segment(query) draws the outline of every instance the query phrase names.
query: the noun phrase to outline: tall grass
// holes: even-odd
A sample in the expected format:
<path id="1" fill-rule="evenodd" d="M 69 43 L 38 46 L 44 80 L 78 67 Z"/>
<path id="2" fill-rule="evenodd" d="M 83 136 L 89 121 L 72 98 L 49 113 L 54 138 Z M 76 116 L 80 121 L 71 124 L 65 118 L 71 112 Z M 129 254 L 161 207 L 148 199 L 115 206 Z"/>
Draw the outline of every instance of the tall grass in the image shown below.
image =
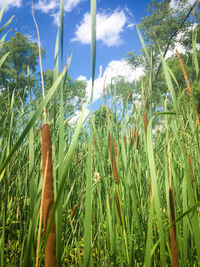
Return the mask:
<path id="1" fill-rule="evenodd" d="M 0 223 L 0 248 L 1 266 L 35 266 L 37 252 L 39 266 L 44 266 L 44 251 L 54 218 L 56 222 L 56 254 L 58 266 L 167 266 L 197 266 L 200 261 L 199 188 L 199 166 L 200 162 L 199 143 L 199 128 L 193 94 L 191 89 L 191 103 L 189 94 L 184 94 L 184 99 L 190 103 L 182 108 L 183 92 L 184 88 L 177 92 L 175 79 L 165 60 L 161 56 L 165 79 L 171 96 L 163 100 L 163 112 L 153 113 L 152 109 L 147 110 L 145 95 L 152 99 L 151 73 L 149 75 L 149 88 L 140 88 L 140 92 L 147 90 L 148 94 L 143 94 L 143 105 L 134 113 L 124 104 L 119 109 L 124 113 L 118 118 L 118 104 L 114 96 L 114 103 L 110 105 L 105 93 L 106 124 L 95 125 L 95 116 L 91 112 L 88 124 L 83 124 L 84 107 L 75 130 L 64 123 L 64 110 L 62 93 L 67 67 L 58 76 L 59 44 L 63 50 L 63 27 L 62 25 L 56 41 L 55 53 L 54 83 L 41 103 L 34 110 L 31 102 L 24 107 L 23 101 L 19 107 L 17 105 L 20 95 L 13 94 L 12 98 L 7 97 L 7 110 L 4 115 L 5 132 L 0 133 L 0 198 L 1 202 Z M 41 230 L 40 250 L 37 246 L 40 217 L 40 205 L 42 190 L 41 143 L 40 121 L 43 109 L 48 103 L 52 103 L 54 114 L 53 124 L 51 128 L 54 199 L 50 221 L 45 234 Z M 92 48 L 92 77 L 95 78 L 95 29 L 96 1 L 91 1 L 93 29 Z M 149 64 L 150 73 L 152 72 L 151 59 L 138 28 L 139 35 Z M 199 75 L 198 60 L 193 53 L 194 72 Z M 61 95 L 60 110 L 56 110 L 56 104 Z M 109 107 L 116 111 L 114 118 L 109 112 Z M 195 37 L 193 39 L 193 49 L 196 49 Z M 63 12 L 61 12 L 61 26 L 63 22 Z M 158 132 L 154 131 L 158 126 L 162 128 Z M 63 10 L 63 1 L 61 1 L 61 10 Z M 16 106 L 19 112 L 16 118 Z"/>

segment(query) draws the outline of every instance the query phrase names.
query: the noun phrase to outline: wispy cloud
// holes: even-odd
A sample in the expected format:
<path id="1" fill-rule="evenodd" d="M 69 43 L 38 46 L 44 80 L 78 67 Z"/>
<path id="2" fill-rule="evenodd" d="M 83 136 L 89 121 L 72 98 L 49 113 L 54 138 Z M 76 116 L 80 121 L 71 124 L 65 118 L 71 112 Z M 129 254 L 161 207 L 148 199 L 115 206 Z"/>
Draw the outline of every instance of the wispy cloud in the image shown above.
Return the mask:
<path id="1" fill-rule="evenodd" d="M 53 14 L 57 13 L 60 6 L 60 0 L 40 0 L 34 5 L 35 9 L 39 10 L 45 13 L 49 13 Z M 65 0 L 64 3 L 64 9 L 66 12 L 70 12 L 76 7 L 77 7 L 80 2 L 84 0 Z"/>
<path id="2" fill-rule="evenodd" d="M 80 2 L 84 1 L 82 0 L 66 0 L 65 3 L 64 8 L 66 12 L 71 12 L 74 8 L 78 6 Z"/>
<path id="3" fill-rule="evenodd" d="M 59 13 L 60 7 L 60 0 L 38 0 L 38 1 L 34 6 L 35 9 L 47 14 L 51 14 L 50 15 L 53 19 L 53 24 L 57 25 L 58 27 L 60 24 L 60 11 Z M 83 0 L 65 0 L 64 3 L 64 8 L 65 12 L 70 12 L 80 4 L 80 2 L 85 1 Z"/>
<path id="4" fill-rule="evenodd" d="M 8 0 L 7 2 L 6 9 L 10 8 L 11 7 L 18 7 L 18 8 L 22 6 L 22 0 Z M 2 7 L 5 2 L 5 0 L 0 0 L 0 9 Z"/>
<path id="5" fill-rule="evenodd" d="M 26 33 L 26 35 L 25 33 L 26 37 L 30 40 L 28 41 L 36 43 L 38 42 L 37 36 L 36 38 L 35 34 Z"/>
<path id="6" fill-rule="evenodd" d="M 104 72 L 103 75 L 95 79 L 93 97 L 93 103 L 97 100 L 102 96 L 103 92 L 104 82 L 106 87 L 111 83 L 111 79 L 118 76 L 123 76 L 127 82 L 132 82 L 136 79 L 138 79 L 142 74 L 143 76 L 144 72 L 142 68 L 136 68 L 134 71 L 128 64 L 124 59 L 120 60 L 121 61 L 114 60 L 109 63 Z M 91 79 L 87 80 L 88 79 L 84 76 L 80 75 L 77 79 L 81 80 L 85 80 L 87 83 L 87 89 L 86 87 L 87 96 L 89 99 L 91 92 Z"/>
<path id="7" fill-rule="evenodd" d="M 181 3 L 182 5 L 181 1 L 177 0 L 171 0 L 170 3 L 170 7 L 174 9 L 174 10 L 182 8 L 181 7 Z M 186 0 L 188 1 L 184 2 L 184 8 L 187 8 L 191 6 L 195 3 L 196 0 Z"/>
<path id="8" fill-rule="evenodd" d="M 112 13 L 108 12 L 107 14 L 105 10 L 98 13 L 97 14 L 97 26 L 96 35 L 97 41 L 102 41 L 103 44 L 110 47 L 111 46 L 119 46 L 123 41 L 121 38 L 121 34 L 124 30 L 124 28 L 127 22 L 127 18 L 124 12 L 125 11 L 116 10 Z M 79 41 L 84 44 L 89 44 L 91 41 L 91 32 L 90 27 L 91 29 L 91 23 L 90 14 L 86 13 L 81 23 L 77 28 L 75 33 L 75 37 L 70 41 Z"/>
<path id="9" fill-rule="evenodd" d="M 97 101 L 97 100 L 103 96 L 103 90 L 104 86 L 106 87 L 111 84 L 111 79 L 120 75 L 124 77 L 125 81 L 132 82 L 136 79 L 138 79 L 142 74 L 143 76 L 144 72 L 142 68 L 136 68 L 134 71 L 123 58 L 122 60 L 118 61 L 114 60 L 109 63 L 104 72 L 102 76 L 101 75 L 101 65 L 100 68 L 100 73 L 99 77 L 95 79 L 93 95 L 93 102 Z M 76 79 L 79 80 L 83 80 L 87 82 L 86 93 L 87 98 L 90 99 L 91 91 L 92 86 L 91 79 L 87 80 L 86 76 L 81 75 Z M 77 111 L 70 120 L 69 123 L 73 128 L 76 125 L 81 113 L 80 111 Z M 133 93 L 134 99 L 134 104 L 137 106 L 141 105 L 141 100 L 139 95 L 134 92 Z M 84 115 L 84 119 L 86 119 L 89 113 L 89 111 L 87 108 Z"/>
<path id="10" fill-rule="evenodd" d="M 52 11 L 53 11 L 58 8 L 59 4 L 60 3 L 56 0 L 39 0 L 34 6 L 35 9 L 38 10 L 39 10 L 44 13 L 48 13 Z"/>

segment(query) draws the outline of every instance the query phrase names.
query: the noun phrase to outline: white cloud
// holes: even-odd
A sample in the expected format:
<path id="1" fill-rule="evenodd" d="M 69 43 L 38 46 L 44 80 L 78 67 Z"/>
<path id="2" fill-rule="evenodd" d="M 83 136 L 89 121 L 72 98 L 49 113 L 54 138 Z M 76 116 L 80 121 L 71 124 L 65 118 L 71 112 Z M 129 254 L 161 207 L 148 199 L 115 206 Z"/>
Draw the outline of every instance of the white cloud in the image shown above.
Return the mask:
<path id="1" fill-rule="evenodd" d="M 119 61 L 115 60 L 111 61 L 106 68 L 103 74 L 103 76 L 99 75 L 99 77 L 95 79 L 94 85 L 93 98 L 93 102 L 94 102 L 103 96 L 103 90 L 104 86 L 106 87 L 111 83 L 111 79 L 115 77 L 120 75 L 124 77 L 126 81 L 131 82 L 135 79 L 138 79 L 142 74 L 143 76 L 144 72 L 141 68 L 134 70 L 128 65 L 124 59 L 123 59 Z M 87 82 L 86 93 L 87 99 L 90 99 L 91 94 L 92 84 L 91 79 L 87 80 L 86 76 L 81 75 L 75 80 L 82 80 Z M 77 110 L 68 123 L 72 127 L 76 126 L 78 119 L 80 116 L 81 112 Z M 135 97 L 134 103 L 137 107 L 141 105 L 141 100 L 139 95 L 133 93 L 134 99 Z M 86 119 L 89 113 L 89 109 L 86 109 L 84 116 L 84 120 Z M 101 70 L 102 68 L 100 65 L 100 73 L 101 75 Z"/>
<path id="2" fill-rule="evenodd" d="M 72 127 L 76 127 L 78 120 L 79 119 L 81 115 L 81 111 L 76 111 L 70 119 L 69 118 L 68 124 Z M 89 111 L 86 107 L 85 113 L 84 111 L 83 122 L 87 119 L 87 118 L 89 114 Z"/>
<path id="3" fill-rule="evenodd" d="M 175 42 L 175 45 L 174 49 L 168 50 L 166 55 L 165 58 L 166 59 L 167 59 L 173 55 L 177 54 L 176 53 L 176 49 L 180 52 L 178 53 L 186 54 L 186 52 L 192 52 L 192 51 L 185 49 L 187 48 L 180 43 L 183 39 L 184 38 L 184 34 L 185 33 L 181 32 L 177 34 Z M 189 27 L 188 26 L 188 30 L 190 30 L 194 31 L 197 25 L 195 22 L 194 24 Z M 198 50 L 199 45 L 198 43 L 196 47 L 197 49 Z"/>
<path id="4" fill-rule="evenodd" d="M 57 7 L 58 9 L 58 4 L 59 4 L 57 0 L 39 0 L 38 3 L 35 4 L 34 7 L 36 10 L 39 10 L 45 13 L 49 13 L 51 11 L 56 9 Z"/>
<path id="5" fill-rule="evenodd" d="M 170 5 L 171 8 L 175 9 L 175 10 L 180 8 L 181 4 L 181 1 L 177 0 L 171 0 Z M 191 6 L 195 3 L 196 0 L 187 0 L 185 4 L 184 2 L 184 8 L 187 8 Z"/>
<path id="6" fill-rule="evenodd" d="M 59 13 L 58 11 L 60 7 L 60 0 L 40 0 L 34 5 L 35 9 L 39 10 L 45 13 L 51 13 L 51 15 L 54 19 L 55 24 L 58 25 L 59 23 Z M 77 7 L 80 2 L 84 0 L 65 0 L 64 3 L 64 9 L 66 12 L 70 12 L 76 7 Z"/>
<path id="7" fill-rule="evenodd" d="M 28 38 L 30 42 L 38 43 L 38 41 L 37 37 L 34 36 L 34 35 L 26 33 L 27 34 L 25 34 L 27 38 Z"/>
<path id="8" fill-rule="evenodd" d="M 10 7 L 18 7 L 18 8 L 22 6 L 22 0 L 8 0 L 7 2 L 6 9 L 8 9 Z M 4 5 L 5 1 L 6 0 L 0 0 L 0 8 Z"/>
<path id="9" fill-rule="evenodd" d="M 134 28 L 135 24 L 133 23 L 129 23 L 127 26 L 127 28 L 132 29 Z"/>
<path id="10" fill-rule="evenodd" d="M 87 78 L 85 76 L 81 75 L 79 76 L 78 77 L 76 80 L 83 81 L 87 81 Z"/>
<path id="11" fill-rule="evenodd" d="M 78 4 L 83 0 L 65 0 L 64 8 L 66 12 L 68 12 L 72 11 L 72 9 L 76 7 L 77 5 L 78 7 Z"/>
<path id="12" fill-rule="evenodd" d="M 53 14 L 50 15 L 53 17 L 53 23 L 57 26 L 59 27 L 60 25 L 60 12 L 59 11 Z"/>
<path id="13" fill-rule="evenodd" d="M 172 56 L 176 54 L 176 49 L 177 49 L 179 53 L 184 54 L 186 53 L 186 50 L 184 46 L 183 46 L 179 43 L 178 42 L 175 46 L 175 48 L 171 50 L 168 50 L 166 55 L 165 58 L 166 59 L 167 59 Z"/>
<path id="14" fill-rule="evenodd" d="M 108 13 L 107 15 L 105 11 L 101 11 L 100 13 L 97 13 L 97 19 L 96 17 L 97 22 L 96 39 L 102 41 L 102 43 L 110 47 L 111 46 L 118 46 L 123 42 L 120 35 L 122 33 L 127 22 L 127 19 L 125 14 L 124 11 L 115 10 L 112 14 Z M 79 41 L 85 44 L 89 44 L 91 41 L 91 18 L 89 13 L 86 13 L 81 23 L 77 28 L 75 33 L 75 37 L 71 40 L 74 41 Z"/>
<path id="15" fill-rule="evenodd" d="M 144 72 L 141 67 L 134 70 L 130 67 L 124 59 L 123 59 L 119 61 L 115 60 L 111 61 L 106 68 L 102 77 L 97 77 L 99 78 L 95 79 L 93 95 L 93 103 L 103 95 L 104 82 L 106 87 L 111 83 L 111 79 L 117 76 L 123 76 L 127 82 L 131 82 L 136 79 L 138 79 L 142 74 L 143 76 Z M 87 97 L 90 98 L 91 92 L 91 79 L 87 81 L 87 86 L 86 91 L 87 93 Z"/>

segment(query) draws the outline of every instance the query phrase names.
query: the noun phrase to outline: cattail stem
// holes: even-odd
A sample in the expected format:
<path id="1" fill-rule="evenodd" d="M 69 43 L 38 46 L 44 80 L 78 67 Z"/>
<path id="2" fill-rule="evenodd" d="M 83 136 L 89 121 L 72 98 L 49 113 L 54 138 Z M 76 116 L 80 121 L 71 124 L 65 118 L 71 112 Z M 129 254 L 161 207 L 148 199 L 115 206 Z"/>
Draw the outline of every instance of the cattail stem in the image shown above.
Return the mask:
<path id="1" fill-rule="evenodd" d="M 46 234 L 51 217 L 54 201 L 53 183 L 52 162 L 52 151 L 51 144 L 50 125 L 46 124 L 44 124 L 42 128 L 42 167 L 43 180 L 44 192 L 42 208 L 43 212 L 44 233 Z M 55 223 L 55 219 L 50 230 L 45 249 L 45 267 L 53 267 L 57 266 L 56 261 L 56 244 Z M 48 162 L 47 167 L 45 166 L 47 161 Z"/>
<path id="2" fill-rule="evenodd" d="M 145 139 L 147 143 L 147 124 L 148 126 L 147 118 L 147 114 L 145 111 L 143 119 L 144 121 L 144 125 L 145 135 Z"/>
<path id="3" fill-rule="evenodd" d="M 117 209 L 119 220 L 120 225 L 122 226 L 122 218 L 120 204 L 119 197 L 117 189 L 116 188 L 115 193 L 116 201 Z"/>

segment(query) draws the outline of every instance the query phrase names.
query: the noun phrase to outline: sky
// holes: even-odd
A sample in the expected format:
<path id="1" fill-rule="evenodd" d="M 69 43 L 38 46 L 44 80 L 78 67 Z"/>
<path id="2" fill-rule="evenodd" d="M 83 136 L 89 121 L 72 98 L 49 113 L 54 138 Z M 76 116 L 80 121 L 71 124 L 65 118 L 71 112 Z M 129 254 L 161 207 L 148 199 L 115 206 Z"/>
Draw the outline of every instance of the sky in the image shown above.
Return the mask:
<path id="1" fill-rule="evenodd" d="M 143 71 L 141 68 L 134 70 L 126 63 L 125 57 L 129 51 L 133 51 L 140 52 L 141 46 L 136 30 L 135 23 L 139 23 L 143 17 L 147 15 L 147 5 L 151 0 L 97 0 L 97 26 L 96 67 L 96 76 L 94 91 L 94 102 L 99 100 L 102 95 L 104 79 L 106 75 L 106 84 L 110 82 L 111 77 L 119 75 L 123 75 L 127 81 L 132 81 L 142 75 Z M 91 51 L 90 42 L 91 38 L 90 25 L 90 0 L 64 0 L 64 62 L 66 62 L 68 57 L 72 56 L 69 72 L 71 78 L 83 80 L 87 81 L 87 94 L 90 95 L 91 87 Z M 46 52 L 45 59 L 42 60 L 44 70 L 53 69 L 54 63 L 54 53 L 56 37 L 59 26 L 59 14 L 60 0 L 33 0 L 35 16 L 38 24 L 40 34 L 41 44 Z M 6 11 L 3 17 L 2 23 L 6 22 L 12 15 L 16 16 L 9 27 L 26 35 L 32 41 L 37 42 L 37 35 L 32 15 L 31 4 L 31 0 L 8 0 Z M 171 6 L 175 8 L 177 1 L 171 0 Z M 5 0 L 0 0 L 0 8 L 3 4 Z M 191 5 L 195 0 L 187 0 Z M 7 39 L 15 33 L 10 32 Z M 131 17 L 129 11 L 133 15 L 135 20 Z"/>
<path id="2" fill-rule="evenodd" d="M 132 50 L 139 51 L 141 47 L 133 19 L 128 13 L 128 9 L 134 16 L 136 22 L 140 22 L 141 18 L 146 15 L 147 5 L 149 1 L 145 0 L 135 1 L 137 0 L 115 0 L 111 1 L 103 0 L 97 0 L 97 35 L 96 58 L 96 82 L 97 88 L 94 96 L 94 100 L 98 99 L 103 91 L 101 89 L 106 71 L 108 81 L 110 76 L 115 76 L 120 74 L 125 76 L 128 81 L 132 81 L 137 76 L 141 74 L 141 69 L 136 73 L 128 66 L 124 60 L 127 53 Z M 76 79 L 82 79 L 90 82 L 91 74 L 90 19 L 90 0 L 65 0 L 64 5 L 65 12 L 64 15 L 64 62 L 66 62 L 68 57 L 72 54 L 72 59 L 69 71 L 71 78 Z M 45 59 L 42 60 L 44 70 L 53 69 L 54 63 L 54 53 L 56 37 L 59 25 L 59 16 L 60 0 L 33 0 L 35 16 L 38 24 L 40 34 L 41 44 L 46 52 Z M 32 41 L 37 42 L 37 37 L 36 30 L 32 16 L 31 5 L 31 0 L 8 0 L 6 11 L 3 17 L 2 23 L 6 22 L 12 15 L 16 16 L 9 27 L 26 35 Z M 0 6 L 4 4 L 4 0 L 0 0 Z M 7 39 L 15 33 L 11 32 Z M 101 71 L 101 80 L 99 76 Z"/>

